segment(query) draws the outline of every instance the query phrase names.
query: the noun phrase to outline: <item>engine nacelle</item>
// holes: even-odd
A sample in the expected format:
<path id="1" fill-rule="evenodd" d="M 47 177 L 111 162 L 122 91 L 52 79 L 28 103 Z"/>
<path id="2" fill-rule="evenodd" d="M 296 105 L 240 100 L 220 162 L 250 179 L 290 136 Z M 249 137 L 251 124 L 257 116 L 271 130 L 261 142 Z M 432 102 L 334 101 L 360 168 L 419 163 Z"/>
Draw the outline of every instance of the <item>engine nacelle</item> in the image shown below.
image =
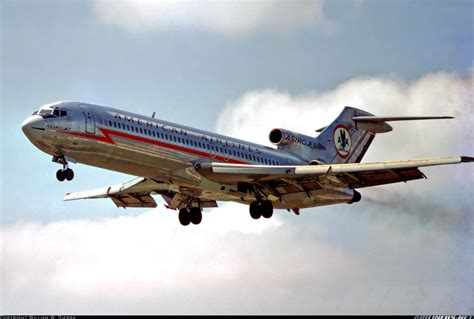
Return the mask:
<path id="1" fill-rule="evenodd" d="M 359 202 L 361 199 L 362 198 L 360 193 L 358 191 L 354 190 L 353 191 L 353 197 L 351 201 L 347 203 L 349 204 L 356 203 L 354 202 Z"/>
<path id="2" fill-rule="evenodd" d="M 275 128 L 270 132 L 269 137 L 270 142 L 277 146 L 279 150 L 280 149 L 288 152 L 308 161 L 313 161 L 318 159 L 318 154 L 321 150 L 325 150 L 324 146 L 320 144 L 316 138 L 302 134 L 279 128 Z"/>
<path id="3" fill-rule="evenodd" d="M 281 150 L 286 151 L 303 159 L 309 162 L 315 162 L 311 164 L 319 164 L 318 160 L 320 152 L 325 150 L 325 147 L 314 137 L 290 131 L 280 128 L 274 128 L 270 133 L 269 137 L 270 141 L 275 145 Z"/>
<path id="4" fill-rule="evenodd" d="M 293 132 L 285 129 L 275 128 L 270 132 L 269 137 L 270 142 L 279 147 L 286 147 L 294 145 L 297 146 L 306 146 L 312 148 L 317 148 L 317 142 L 315 138 L 302 134 Z"/>

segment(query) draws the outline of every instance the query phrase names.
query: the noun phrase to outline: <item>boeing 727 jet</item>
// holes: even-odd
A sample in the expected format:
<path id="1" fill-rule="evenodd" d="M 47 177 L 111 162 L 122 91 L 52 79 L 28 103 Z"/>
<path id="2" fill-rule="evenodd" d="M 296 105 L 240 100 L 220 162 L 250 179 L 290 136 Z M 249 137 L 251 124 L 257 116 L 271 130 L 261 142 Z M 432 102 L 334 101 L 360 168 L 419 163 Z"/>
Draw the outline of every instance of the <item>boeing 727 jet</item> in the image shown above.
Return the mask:
<path id="1" fill-rule="evenodd" d="M 389 132 L 393 128 L 386 122 L 397 121 L 439 119 L 452 118 L 447 116 L 413 117 L 379 117 L 354 107 L 345 107 L 337 118 L 326 127 L 317 130 L 320 134 L 314 137 L 279 128 L 272 129 L 268 138 L 275 148 L 269 147 L 109 107 L 77 102 L 57 102 L 42 106 L 23 122 L 22 131 L 36 147 L 52 156 L 52 161 L 62 165 L 55 175 L 59 181 L 72 180 L 75 175 L 68 163 L 80 163 L 133 175 L 138 177 L 122 184 L 66 194 L 64 200 L 110 198 L 119 207 L 157 207 L 152 195 L 160 195 L 164 198 L 167 208 L 177 210 L 181 225 L 198 224 L 202 221 L 202 208 L 217 207 L 217 201 L 233 201 L 249 205 L 250 216 L 255 219 L 272 217 L 274 208 L 287 210 L 299 214 L 300 209 L 325 205 L 344 203 L 352 204 L 361 200 L 361 195 L 356 189 L 425 178 L 419 167 L 472 162 L 474 158 L 465 156 L 368 163 L 360 163 L 376 134 Z"/>

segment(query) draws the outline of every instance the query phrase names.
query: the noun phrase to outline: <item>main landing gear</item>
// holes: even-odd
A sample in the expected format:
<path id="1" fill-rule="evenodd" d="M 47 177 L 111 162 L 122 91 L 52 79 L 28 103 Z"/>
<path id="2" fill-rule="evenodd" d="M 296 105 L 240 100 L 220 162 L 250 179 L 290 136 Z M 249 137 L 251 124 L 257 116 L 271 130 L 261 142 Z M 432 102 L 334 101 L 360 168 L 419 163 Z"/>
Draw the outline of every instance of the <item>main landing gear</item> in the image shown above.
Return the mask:
<path id="1" fill-rule="evenodd" d="M 201 207 L 192 207 L 190 208 L 181 208 L 179 211 L 179 215 L 178 215 L 180 223 L 184 226 L 186 226 L 192 223 L 196 225 L 200 224 L 202 220 L 202 212 L 200 208 Z"/>
<path id="2" fill-rule="evenodd" d="M 267 200 L 258 200 L 251 203 L 249 209 L 250 214 L 253 219 L 258 219 L 262 216 L 265 218 L 271 218 L 273 214 L 273 206 L 271 201 Z"/>

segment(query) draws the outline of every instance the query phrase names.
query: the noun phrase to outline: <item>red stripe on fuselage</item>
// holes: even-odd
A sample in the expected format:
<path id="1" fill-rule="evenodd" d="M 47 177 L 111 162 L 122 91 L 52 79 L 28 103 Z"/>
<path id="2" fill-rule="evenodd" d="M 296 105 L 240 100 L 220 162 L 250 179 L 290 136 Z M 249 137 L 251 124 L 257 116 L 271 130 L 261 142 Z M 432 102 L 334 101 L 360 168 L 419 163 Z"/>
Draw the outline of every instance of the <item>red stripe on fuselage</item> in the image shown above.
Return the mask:
<path id="1" fill-rule="evenodd" d="M 112 144 L 116 144 L 110 136 L 113 135 L 149 144 L 160 146 L 166 148 L 200 156 L 223 161 L 236 164 L 247 164 L 249 163 L 217 155 L 212 155 L 208 153 L 193 149 L 177 145 L 166 143 L 152 139 L 134 135 L 118 131 L 111 130 L 103 128 L 98 128 L 103 135 L 101 136 L 93 134 L 89 134 L 74 132 L 60 131 L 60 132 L 73 135 L 96 140 L 107 143 Z"/>

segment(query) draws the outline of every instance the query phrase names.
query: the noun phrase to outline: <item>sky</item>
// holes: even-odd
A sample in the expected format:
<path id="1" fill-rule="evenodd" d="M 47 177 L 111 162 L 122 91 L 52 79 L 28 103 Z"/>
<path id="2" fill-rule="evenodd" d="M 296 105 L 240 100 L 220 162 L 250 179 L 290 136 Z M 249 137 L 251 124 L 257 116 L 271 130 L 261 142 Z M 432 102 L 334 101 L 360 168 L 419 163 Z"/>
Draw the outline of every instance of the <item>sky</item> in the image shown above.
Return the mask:
<path id="1" fill-rule="evenodd" d="M 181 227 L 176 212 L 164 208 L 161 197 L 157 209 L 117 209 L 110 199 L 63 202 L 64 193 L 112 185 L 130 180 L 134 177 L 83 165 L 73 165 L 75 180 L 67 183 L 56 182 L 55 173 L 59 166 L 29 142 L 20 129 L 22 121 L 41 105 L 58 100 L 82 101 L 117 107 L 140 114 L 155 114 L 159 118 L 268 145 L 268 133 L 276 126 L 315 136 L 315 130 L 330 123 L 346 105 L 358 107 L 377 115 L 453 115 L 455 120 L 393 123 L 394 132 L 378 135 L 364 158 L 364 162 L 444 156 L 474 155 L 473 134 L 473 50 L 474 26 L 472 1 L 340 1 L 113 1 L 0 1 L 1 54 L 0 59 L 1 133 L 0 236 L 1 258 L 0 312 L 7 314 L 253 314 L 474 314 L 474 267 L 473 165 L 465 164 L 421 169 L 429 179 L 360 190 L 363 201 L 352 205 L 345 204 L 302 210 L 300 216 L 277 210 L 269 220 L 252 220 L 245 205 L 219 202 L 220 208 L 205 210 L 201 225 Z"/>

